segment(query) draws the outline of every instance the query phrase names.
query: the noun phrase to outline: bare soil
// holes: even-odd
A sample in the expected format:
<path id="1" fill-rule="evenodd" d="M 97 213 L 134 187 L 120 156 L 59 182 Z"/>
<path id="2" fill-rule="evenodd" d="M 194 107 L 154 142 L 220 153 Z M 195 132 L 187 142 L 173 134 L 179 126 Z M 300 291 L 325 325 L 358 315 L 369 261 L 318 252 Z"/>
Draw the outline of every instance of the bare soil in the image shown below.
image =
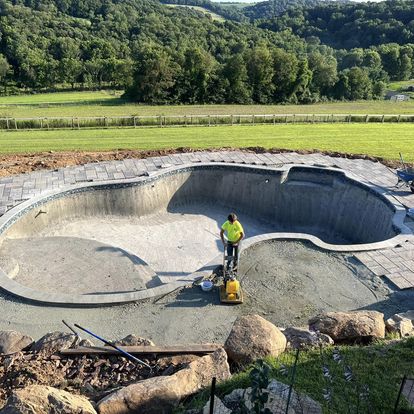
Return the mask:
<path id="1" fill-rule="evenodd" d="M 47 356 L 41 354 L 25 353 L 19 353 L 8 356 L 0 356 L 0 408 L 5 404 L 7 399 L 11 394 L 13 390 L 31 385 L 46 385 L 65 390 L 75 394 L 81 394 L 96 402 L 115 389 L 126 386 L 137 381 L 156 376 L 174 374 L 187 363 L 199 357 L 192 355 L 182 355 L 156 359 L 152 358 L 143 360 L 152 367 L 152 371 L 144 367 L 119 356 L 102 357 L 94 356 L 65 357 L 57 355 Z"/>
<path id="2" fill-rule="evenodd" d="M 176 149 L 143 151 L 135 150 L 127 150 L 96 152 L 75 151 L 65 152 L 55 152 L 51 151 L 47 152 L 31 153 L 9 154 L 0 155 L 0 177 L 28 173 L 41 170 L 53 170 L 65 167 L 105 161 L 129 159 L 133 158 L 138 159 L 180 153 L 200 151 L 189 148 L 178 148 Z M 399 163 L 393 160 L 388 160 L 378 157 L 373 157 L 362 154 L 346 154 L 329 151 L 318 151 L 296 151 L 297 153 L 304 154 L 317 152 L 332 156 L 353 159 L 366 159 L 376 162 L 380 162 L 394 169 Z M 240 151 L 259 153 L 267 152 L 272 153 L 276 153 L 293 152 L 290 150 L 286 150 L 274 148 L 270 149 L 266 149 L 262 147 L 250 147 L 252 148 L 236 149 Z M 235 148 L 211 148 L 204 151 L 231 150 L 235 150 Z"/>

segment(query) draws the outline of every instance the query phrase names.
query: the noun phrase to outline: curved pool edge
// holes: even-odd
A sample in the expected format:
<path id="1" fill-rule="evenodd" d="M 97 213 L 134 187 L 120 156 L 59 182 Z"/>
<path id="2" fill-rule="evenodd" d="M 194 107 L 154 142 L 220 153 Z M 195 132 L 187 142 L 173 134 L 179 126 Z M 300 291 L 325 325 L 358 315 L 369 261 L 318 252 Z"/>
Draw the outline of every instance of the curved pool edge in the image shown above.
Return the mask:
<path id="1" fill-rule="evenodd" d="M 57 190 L 51 190 L 22 203 L 5 213 L 0 219 L 0 234 L 4 231 L 23 215 L 25 211 L 42 204 L 55 196 L 96 187 L 124 185 L 150 181 L 161 177 L 166 174 L 199 167 L 221 167 L 225 166 L 242 168 L 247 170 L 276 171 L 287 171 L 296 167 L 313 170 L 335 171 L 382 197 L 394 208 L 393 225 L 401 232 L 388 240 L 366 244 L 336 245 L 327 243 L 315 236 L 305 233 L 268 233 L 248 238 L 243 242 L 242 249 L 246 249 L 259 242 L 281 239 L 288 240 L 302 240 L 307 241 L 324 250 L 335 252 L 356 252 L 383 249 L 394 247 L 404 241 L 405 236 L 413 233 L 404 223 L 406 212 L 405 208 L 398 202 L 383 188 L 361 182 L 352 175 L 341 169 L 306 166 L 299 164 L 290 164 L 277 168 L 231 163 L 196 163 L 167 168 L 139 178 L 93 182 L 66 186 Z M 222 263 L 222 255 L 218 255 L 199 270 L 185 277 L 185 279 L 170 282 L 153 288 L 123 293 L 115 293 L 83 295 L 70 295 L 38 291 L 20 284 L 7 276 L 4 271 L 0 268 L 0 288 L 10 294 L 31 302 L 58 306 L 59 305 L 82 307 L 87 307 L 120 304 L 153 298 L 171 292 L 180 287 L 191 284 L 196 280 L 212 272 L 212 268 Z"/>

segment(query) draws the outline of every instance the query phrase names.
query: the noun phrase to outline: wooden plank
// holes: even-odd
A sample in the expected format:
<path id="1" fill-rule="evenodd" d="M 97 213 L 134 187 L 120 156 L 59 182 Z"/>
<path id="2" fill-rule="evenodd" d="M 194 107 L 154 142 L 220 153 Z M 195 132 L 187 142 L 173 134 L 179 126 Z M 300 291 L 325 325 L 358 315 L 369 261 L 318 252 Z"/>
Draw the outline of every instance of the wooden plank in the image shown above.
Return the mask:
<path id="1" fill-rule="evenodd" d="M 170 355 L 185 354 L 206 354 L 214 352 L 222 346 L 214 344 L 203 344 L 201 345 L 166 346 L 122 346 L 121 348 L 128 353 L 141 355 L 150 354 L 166 354 Z M 68 356 L 87 355 L 113 355 L 120 354 L 116 349 L 106 346 L 101 347 L 77 347 L 79 348 L 61 350 L 60 354 Z"/>

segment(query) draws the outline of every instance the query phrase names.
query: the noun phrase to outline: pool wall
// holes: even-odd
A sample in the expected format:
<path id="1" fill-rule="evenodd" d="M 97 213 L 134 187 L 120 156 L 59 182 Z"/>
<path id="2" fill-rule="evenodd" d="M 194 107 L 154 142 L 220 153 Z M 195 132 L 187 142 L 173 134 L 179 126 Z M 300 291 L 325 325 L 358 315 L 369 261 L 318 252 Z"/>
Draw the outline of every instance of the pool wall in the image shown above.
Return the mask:
<path id="1" fill-rule="evenodd" d="M 67 220 L 103 215 L 142 216 L 164 210 L 173 212 L 190 211 L 201 203 L 223 206 L 240 214 L 256 217 L 274 225 L 276 231 L 244 240 L 244 249 L 255 243 L 271 239 L 300 239 L 309 240 L 321 248 L 336 251 L 359 251 L 390 247 L 400 243 L 405 234 L 412 232 L 404 225 L 405 209 L 385 194 L 381 195 L 376 189 L 352 179 L 340 170 L 290 165 L 279 169 L 219 163 L 210 163 L 171 168 L 147 177 L 137 179 L 79 185 L 48 193 L 22 203 L 2 216 L 0 220 L 0 242 L 6 237 L 26 237 L 35 235 L 47 227 Z M 168 292 L 190 281 L 176 282 L 141 291 L 96 295 L 79 295 L 53 294 L 38 291 L 21 285 L 11 279 L 0 269 L 0 287 L 12 294 L 37 302 L 78 306 L 89 306 L 122 303 L 156 296 Z M 217 257 L 192 275 L 193 279 L 210 272 L 221 261 L 222 257 Z"/>

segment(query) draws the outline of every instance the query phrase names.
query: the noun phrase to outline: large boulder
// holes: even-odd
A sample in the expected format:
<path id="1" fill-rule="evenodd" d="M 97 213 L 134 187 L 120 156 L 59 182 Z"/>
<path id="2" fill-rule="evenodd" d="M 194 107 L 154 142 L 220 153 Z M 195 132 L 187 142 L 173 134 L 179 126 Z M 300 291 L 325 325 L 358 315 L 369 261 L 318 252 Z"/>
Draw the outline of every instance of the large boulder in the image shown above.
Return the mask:
<path id="1" fill-rule="evenodd" d="M 32 338 L 19 332 L 11 330 L 6 331 L 0 331 L 0 354 L 9 354 L 19 352 L 31 346 L 32 343 L 34 342 Z"/>
<path id="2" fill-rule="evenodd" d="M 310 331 L 310 330 L 302 328 L 289 327 L 282 331 L 285 336 L 287 340 L 287 347 L 295 349 L 303 349 L 315 347 L 326 346 L 334 344 L 334 342 L 330 336 L 319 332 Z"/>
<path id="3" fill-rule="evenodd" d="M 400 337 L 414 336 L 414 310 L 410 310 L 403 313 L 399 313 L 394 315 L 385 322 L 387 331 L 399 334 Z"/>
<path id="4" fill-rule="evenodd" d="M 353 312 L 329 312 L 325 314 L 319 315 L 313 318 L 309 322 L 309 326 L 311 330 L 320 332 L 329 335 L 335 342 L 348 341 L 363 340 L 375 338 L 384 338 L 385 334 L 385 325 L 382 313 L 375 311 L 355 311 Z"/>
<path id="5" fill-rule="evenodd" d="M 0 412 L 2 414 L 43 414 L 47 413 L 60 414 L 97 414 L 91 403 L 84 397 L 71 394 L 68 392 L 51 387 L 39 385 L 32 385 L 27 387 L 13 391 L 12 395 L 8 400 L 6 405 Z"/>
<path id="6" fill-rule="evenodd" d="M 250 315 L 237 318 L 225 343 L 225 349 L 230 359 L 237 363 L 245 364 L 250 363 L 260 358 L 267 356 L 277 356 L 285 350 L 287 341 L 282 332 L 274 325 L 258 315 Z"/>
<path id="7" fill-rule="evenodd" d="M 139 337 L 133 334 L 130 334 L 123 338 L 123 339 L 115 341 L 114 344 L 117 346 L 155 346 L 155 344 L 150 340 L 146 338 Z"/>
<path id="8" fill-rule="evenodd" d="M 222 349 L 219 349 L 212 354 L 202 357 L 190 363 L 184 368 L 173 375 L 167 376 L 155 377 L 132 384 L 113 393 L 101 400 L 98 404 L 98 412 L 101 414 L 127 414 L 131 413 L 150 414 L 162 414 L 171 413 L 172 409 L 177 405 L 181 399 L 198 391 L 210 385 L 213 377 L 217 377 L 217 381 L 222 381 L 228 379 L 230 375 L 226 352 Z"/>
<path id="9" fill-rule="evenodd" d="M 59 352 L 61 350 L 70 348 L 76 344 L 78 339 L 77 339 L 76 335 L 63 332 L 52 332 L 45 335 L 33 344 L 31 350 L 35 352 L 43 353 L 49 355 Z"/>

